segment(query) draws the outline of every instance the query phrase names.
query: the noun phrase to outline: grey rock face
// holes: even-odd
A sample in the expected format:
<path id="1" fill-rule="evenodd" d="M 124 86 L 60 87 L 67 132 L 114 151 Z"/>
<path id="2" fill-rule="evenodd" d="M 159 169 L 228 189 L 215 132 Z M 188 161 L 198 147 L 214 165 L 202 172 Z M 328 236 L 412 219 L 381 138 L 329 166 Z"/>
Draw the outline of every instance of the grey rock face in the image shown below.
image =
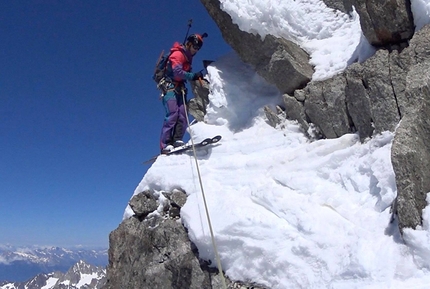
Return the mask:
<path id="1" fill-rule="evenodd" d="M 189 113 L 198 121 L 203 121 L 206 113 L 206 108 L 209 103 L 209 83 L 204 79 L 201 81 L 194 81 L 190 82 L 191 84 L 192 92 L 194 96 L 188 103 Z"/>
<path id="2" fill-rule="evenodd" d="M 282 120 L 278 113 L 274 112 L 269 106 L 265 106 L 264 109 L 265 114 L 267 119 L 268 119 L 269 125 L 273 126 L 271 127 L 276 127 L 280 124 Z"/>
<path id="3" fill-rule="evenodd" d="M 393 166 L 396 176 L 396 181 L 398 193 L 397 197 L 396 208 L 400 228 L 415 228 L 422 223 L 422 210 L 427 206 L 426 195 L 430 190 L 430 95 L 430 60 L 413 66 L 408 74 L 406 92 L 408 98 L 412 100 L 411 105 L 405 114 L 397 130 L 392 149 L 392 160 Z"/>
<path id="4" fill-rule="evenodd" d="M 304 89 L 295 91 L 294 98 L 283 98 L 287 116 L 298 121 L 306 128 L 311 121 L 319 128 L 323 136 L 329 138 L 335 138 L 349 132 L 358 132 L 362 140 L 372 136 L 374 132 L 379 133 L 386 130 L 394 131 L 400 119 L 413 100 L 405 94 L 408 72 L 413 65 L 430 59 L 430 29 L 425 27 L 411 39 L 410 46 L 401 52 L 381 49 L 365 62 L 360 64 L 356 63 L 348 67 L 343 73 L 325 81 L 315 82 L 310 82 Z"/>
<path id="5" fill-rule="evenodd" d="M 370 43 L 375 46 L 383 47 L 394 45 L 404 44 L 413 36 L 415 27 L 411 10 L 411 5 L 409 0 L 390 0 L 386 1 L 376 0 L 323 0 L 328 7 L 339 10 L 345 13 L 350 13 L 353 5 L 360 17 L 360 22 L 363 33 Z"/>
<path id="6" fill-rule="evenodd" d="M 389 52 L 381 49 L 377 51 L 375 55 L 366 61 L 363 67 L 363 80 L 370 103 L 371 114 L 376 132 L 379 133 L 386 130 L 393 131 L 398 123 L 400 117 L 397 105 L 396 97 L 392 83 L 392 74 L 390 69 Z"/>
<path id="7" fill-rule="evenodd" d="M 253 66 L 257 72 L 270 83 L 276 85 L 281 92 L 292 94 L 295 89 L 302 88 L 310 81 L 313 73 L 313 69 L 309 62 L 309 57 L 307 53 L 294 43 L 269 35 L 262 40 L 260 36 L 241 31 L 238 26 L 232 22 L 230 15 L 221 10 L 219 0 L 200 0 L 203 4 L 220 29 L 224 39 L 238 54 L 243 61 Z"/>
<path id="8" fill-rule="evenodd" d="M 397 44 L 408 40 L 414 35 L 414 24 L 409 0 L 390 0 L 386 1 L 374 0 L 353 0 L 352 3 L 355 6 L 360 17 L 360 21 L 363 32 L 365 36 L 372 45 L 379 46 L 385 46 L 391 44 Z"/>
<path id="9" fill-rule="evenodd" d="M 110 233 L 109 264 L 107 270 L 107 280 L 104 289 L 130 288 L 157 288 L 164 289 L 168 288 L 211 289 L 223 288 L 221 277 L 217 270 L 198 257 L 198 250 L 188 237 L 187 231 L 181 223 L 179 213 L 187 198 L 186 194 L 180 190 L 161 193 L 165 198 L 161 201 L 164 205 L 160 206 L 160 197 L 157 201 L 158 207 L 162 207 L 161 212 L 155 211 L 142 218 L 136 215 L 122 222 L 117 229 Z M 136 195 L 133 199 L 134 208 L 148 207 L 144 204 L 137 205 L 136 202 L 153 202 L 147 196 L 157 196 L 154 191 L 149 190 Z M 225 281 L 229 288 L 246 288 L 265 289 L 254 284 L 249 284 L 241 282 L 232 282 L 227 277 Z"/>
<path id="10" fill-rule="evenodd" d="M 229 15 L 220 9 L 220 4 L 218 0 L 201 0 L 209 13 L 219 26 L 224 38 L 240 56 L 244 62 L 251 64 L 267 81 L 276 85 L 280 91 L 293 96 L 296 99 L 284 97 L 287 118 L 298 120 L 306 132 L 310 122 L 314 123 L 321 132 L 323 137 L 334 138 L 350 132 L 358 132 L 362 140 L 369 137 L 375 132 L 381 132 L 385 130 L 393 131 L 401 117 L 402 103 L 401 99 L 404 93 L 405 66 L 407 62 L 399 56 L 398 52 L 390 53 L 386 50 L 379 50 L 376 55 L 360 66 L 356 65 L 348 69 L 344 73 L 326 81 L 318 82 L 312 82 L 305 86 L 310 80 L 313 71 L 308 64 L 309 59 L 304 51 L 291 42 L 269 35 L 263 40 L 258 36 L 241 31 L 232 21 Z M 363 29 L 374 38 L 372 43 L 376 45 L 394 44 L 406 41 L 413 35 L 413 20 L 410 16 L 410 5 L 402 0 L 385 1 L 384 4 L 374 1 L 367 2 L 367 7 L 363 0 L 333 1 L 326 0 L 327 6 L 347 12 L 352 11 L 352 5 L 356 6 L 361 18 L 368 19 Z M 303 99 L 298 100 L 297 91 L 302 91 L 301 95 Z M 207 101 L 202 101 L 204 107 Z M 199 114 L 198 119 L 204 118 Z"/>
<path id="11" fill-rule="evenodd" d="M 375 133 L 386 131 L 396 131 L 395 140 L 393 144 L 392 161 L 396 176 L 398 195 L 396 205 L 400 229 L 408 227 L 414 228 L 421 223 L 422 210 L 426 205 L 425 194 L 430 191 L 430 184 L 427 179 L 430 160 L 428 142 L 429 135 L 427 119 L 430 112 L 427 110 L 428 92 L 428 66 L 430 59 L 430 26 L 426 26 L 415 35 L 410 42 L 410 46 L 401 52 L 396 51 L 378 50 L 375 55 L 362 64 L 354 64 L 347 68 L 345 72 L 325 81 L 319 82 L 312 82 L 302 90 L 298 90 L 294 93 L 300 97 L 284 97 L 284 103 L 288 117 L 299 121 L 306 129 L 311 121 L 317 126 L 324 137 L 335 138 L 349 132 L 358 132 L 361 139 L 369 138 Z M 400 126 L 396 128 L 402 118 Z"/>
<path id="12" fill-rule="evenodd" d="M 157 205 L 156 198 L 153 196 L 151 191 L 146 191 L 132 197 L 132 198 L 129 203 L 130 206 L 137 218 L 141 219 L 145 218 L 148 214 L 156 210 L 157 209 Z"/>
<path id="13" fill-rule="evenodd" d="M 305 112 L 311 122 L 318 124 L 321 130 L 327 138 L 336 138 L 349 132 L 350 132 L 350 128 L 345 98 L 345 92 L 346 80 L 343 75 L 339 75 L 329 80 L 329 82 L 312 82 L 304 89 L 307 96 L 304 105 Z"/>
<path id="14" fill-rule="evenodd" d="M 220 277 L 216 269 L 209 268 L 208 264 L 198 258 L 198 251 L 188 238 L 187 232 L 181 223 L 178 214 L 171 211 L 179 210 L 185 204 L 186 194 L 178 189 L 174 191 L 162 193 L 166 198 L 162 213 L 147 214 L 143 219 L 136 215 L 122 222 L 119 227 L 110 234 L 109 264 L 107 270 L 107 281 L 104 289 L 131 288 L 193 288 L 197 289 L 204 288 L 222 288 Z M 147 191 L 134 196 L 134 208 L 153 207 L 142 204 L 137 206 L 136 202 L 152 202 L 152 198 L 148 198 L 147 195 L 154 196 L 155 192 Z"/>
<path id="15" fill-rule="evenodd" d="M 357 131 L 362 140 L 372 135 L 374 130 L 372 123 L 371 103 L 362 80 L 363 68 L 360 64 L 352 64 L 345 73 L 346 80 L 345 95 L 347 110 L 353 126 L 352 131 Z"/>
<path id="16" fill-rule="evenodd" d="M 352 12 L 352 3 L 350 3 L 354 0 L 323 0 L 324 3 L 329 7 L 333 9 L 338 10 L 344 13 L 348 14 Z"/>

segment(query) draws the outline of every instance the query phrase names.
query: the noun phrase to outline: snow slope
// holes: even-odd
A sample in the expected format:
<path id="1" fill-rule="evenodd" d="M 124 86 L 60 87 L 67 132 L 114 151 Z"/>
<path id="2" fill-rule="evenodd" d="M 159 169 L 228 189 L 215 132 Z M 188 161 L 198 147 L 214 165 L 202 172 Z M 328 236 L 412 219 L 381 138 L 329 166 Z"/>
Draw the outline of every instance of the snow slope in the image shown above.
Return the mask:
<path id="1" fill-rule="evenodd" d="M 202 181 L 223 269 L 231 279 L 252 281 L 273 288 L 427 288 L 430 281 L 430 232 L 429 228 L 430 208 L 424 212 L 424 226 L 415 230 L 407 230 L 404 235 L 406 243 L 400 238 L 396 222 L 391 219 L 390 206 L 396 195 L 395 177 L 390 160 L 391 145 L 394 135 L 388 132 L 378 135 L 364 143 L 360 143 L 357 135 L 351 134 L 332 140 L 309 141 L 296 123 L 287 121 L 275 129 L 267 124 L 262 110 L 263 106 L 281 103 L 281 94 L 257 75 L 232 53 L 220 59 L 208 68 L 208 79 L 211 84 L 210 102 L 205 123 L 197 123 L 190 128 L 191 135 L 197 141 L 220 134 L 223 138 L 218 145 L 197 152 Z M 344 69 L 350 59 L 358 55 L 366 55 L 372 50 L 363 42 L 357 16 L 348 17 L 330 10 L 319 0 L 280 1 L 224 0 L 223 5 L 242 29 L 262 34 L 270 33 L 292 39 L 311 52 L 312 60 L 317 67 L 314 79 L 327 78 Z M 136 189 L 135 194 L 147 189 L 154 189 L 162 203 L 164 196 L 159 192 L 182 188 L 188 193 L 188 200 L 181 211 L 182 221 L 189 230 L 190 239 L 198 246 L 200 256 L 216 264 L 195 164 L 191 154 L 160 156 L 147 172 Z M 428 21 L 428 10 L 420 9 L 421 23 Z M 413 4 L 428 7 L 430 1 L 414 0 Z M 127 207 L 123 218 L 131 217 L 132 211 Z M 335 52 L 332 48 L 335 41 L 338 47 Z"/>
<path id="2" fill-rule="evenodd" d="M 217 146 L 197 151 L 203 184 L 223 268 L 231 279 L 250 280 L 274 288 L 405 288 L 430 281 L 430 276 L 427 272 L 430 246 L 428 225 L 420 231 L 407 231 L 408 245 L 402 244 L 395 222 L 391 224 L 390 206 L 396 195 L 395 179 L 390 160 L 390 151 L 393 134 L 386 132 L 361 145 L 357 135 L 350 134 L 334 140 L 309 141 L 296 123 L 287 121 L 275 130 L 266 123 L 262 111 L 263 104 L 280 101 L 273 88 L 256 75 L 234 55 L 228 55 L 209 68 L 212 91 L 206 123 L 198 123 L 190 128 L 196 140 L 220 134 L 224 137 Z M 148 189 L 159 191 L 181 188 L 190 196 L 181 212 L 184 224 L 188 227 L 191 240 L 197 245 L 201 257 L 215 261 L 195 166 L 191 154 L 161 156 L 147 172 L 135 193 Z M 227 83 L 223 77 L 232 77 L 228 71 L 242 71 Z M 124 217 L 129 217 L 132 213 L 128 207 Z M 246 86 L 246 93 L 238 94 Z"/>

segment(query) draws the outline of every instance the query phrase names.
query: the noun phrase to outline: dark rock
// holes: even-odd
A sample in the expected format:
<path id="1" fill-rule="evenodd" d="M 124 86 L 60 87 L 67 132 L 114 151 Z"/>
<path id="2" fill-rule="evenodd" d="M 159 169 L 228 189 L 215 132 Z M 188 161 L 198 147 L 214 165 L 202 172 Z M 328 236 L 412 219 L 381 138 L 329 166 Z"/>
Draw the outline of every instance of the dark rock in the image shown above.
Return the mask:
<path id="1" fill-rule="evenodd" d="M 309 128 L 309 123 L 306 116 L 304 108 L 303 102 L 305 98 L 305 93 L 301 90 L 296 90 L 293 97 L 287 94 L 283 94 L 283 103 L 286 108 L 285 113 L 286 118 L 292 120 L 296 120 L 301 126 L 306 133 Z"/>
<path id="2" fill-rule="evenodd" d="M 269 125 L 275 128 L 276 127 L 281 123 L 281 119 L 278 115 L 278 113 L 273 111 L 269 106 L 265 106 L 264 109 L 265 114 L 268 121 Z"/>
<path id="3" fill-rule="evenodd" d="M 123 221 L 117 229 L 110 234 L 109 262 L 106 287 L 111 289 L 124 288 L 210 288 L 211 284 L 209 273 L 202 270 L 198 259 L 195 255 L 195 250 L 189 240 L 186 232 L 181 223 L 171 219 L 161 220 L 154 229 L 147 226 L 145 221 L 140 222 L 137 218 L 132 218 Z"/>
<path id="4" fill-rule="evenodd" d="M 352 12 L 352 6 L 351 1 L 354 1 L 352 0 L 323 0 L 323 1 L 327 6 L 328 7 L 333 9 L 338 10 L 346 14 L 348 14 Z"/>
<path id="5" fill-rule="evenodd" d="M 187 231 L 178 218 L 180 214 L 180 209 L 186 202 L 186 193 L 181 190 L 175 190 L 171 192 L 162 192 L 168 201 L 169 210 L 143 218 L 132 217 L 123 221 L 109 236 L 109 264 L 107 268 L 107 277 L 104 289 L 131 288 L 160 288 L 219 289 L 224 288 L 221 275 L 216 268 L 210 267 L 207 261 L 199 259 L 197 247 L 189 240 Z M 257 287 L 257 284 L 249 284 L 238 281 L 233 284 L 228 278 L 224 279 L 229 288 L 259 288 L 264 289 L 264 287 Z M 147 195 L 155 195 L 150 191 L 146 191 L 146 196 L 143 192 L 133 203 L 148 201 Z"/>
<path id="6" fill-rule="evenodd" d="M 365 37 L 372 45 L 380 47 L 389 47 L 393 49 L 401 49 L 407 46 L 407 41 L 413 37 L 415 28 L 411 7 L 410 0 L 390 0 L 386 1 L 374 0 L 322 0 L 329 7 L 343 12 L 349 14 L 353 11 L 352 7 L 354 6 L 360 18 L 361 28 Z"/>
<path id="7" fill-rule="evenodd" d="M 168 215 L 146 218 L 130 218 L 122 222 L 119 227 L 110 234 L 109 263 L 107 270 L 107 282 L 104 288 L 181 288 L 209 288 L 210 282 L 209 273 L 204 274 L 196 257 L 196 249 L 189 240 L 187 233 L 181 223 L 174 219 L 179 213 L 180 208 L 169 204 L 164 207 L 170 208 L 164 213 Z M 145 203 L 156 202 L 150 206 L 156 209 L 158 202 L 149 190 L 134 196 L 130 204 L 137 208 L 145 207 Z M 185 203 L 181 195 L 186 195 L 181 191 L 162 193 L 169 199 L 177 199 L 176 205 Z M 167 218 L 173 214 L 174 218 Z"/>
<path id="8" fill-rule="evenodd" d="M 309 55 L 302 49 L 294 43 L 268 34 L 263 40 L 260 36 L 245 32 L 239 29 L 238 25 L 233 23 L 231 17 L 227 13 L 220 9 L 220 4 L 219 0 L 200 0 L 203 4 L 220 29 L 224 39 L 238 54 L 243 61 L 253 66 L 259 75 L 266 79 L 269 83 L 276 85 L 281 92 L 292 94 L 295 89 L 302 88 L 310 81 L 313 73 L 313 69 L 309 62 Z"/>
<path id="9" fill-rule="evenodd" d="M 411 105 L 407 110 L 396 132 L 392 148 L 392 161 L 394 170 L 396 175 L 397 195 L 396 209 L 399 222 L 399 226 L 402 231 L 405 228 L 415 228 L 422 224 L 422 211 L 427 205 L 426 196 L 430 189 L 430 121 L 429 117 L 430 113 L 430 61 L 415 65 L 408 73 L 406 93 L 408 98 L 412 100 Z"/>
<path id="10" fill-rule="evenodd" d="M 209 103 L 209 84 L 207 80 L 203 79 L 202 81 L 194 81 L 190 82 L 191 84 L 192 92 L 194 96 L 188 103 L 189 113 L 198 121 L 204 121 L 204 117 L 206 113 L 206 108 Z"/>
<path id="11" fill-rule="evenodd" d="M 336 138 L 352 131 L 349 121 L 347 110 L 345 95 L 346 80 L 344 76 L 340 74 L 326 81 L 312 82 L 305 88 L 306 96 L 304 104 L 305 113 L 311 122 L 317 125 L 326 138 Z"/>
<path id="12" fill-rule="evenodd" d="M 133 211 L 138 218 L 144 218 L 149 214 L 153 212 L 157 209 L 157 202 L 151 191 L 148 190 L 140 193 L 133 196 L 129 203 L 130 206 Z"/>
<path id="13" fill-rule="evenodd" d="M 370 106 L 371 106 L 370 100 L 366 91 L 362 78 L 363 72 L 362 74 L 363 66 L 356 64 L 354 64 L 349 67 L 345 74 L 346 80 L 346 85 L 345 89 L 347 110 L 351 119 L 353 128 L 351 131 L 357 131 L 361 140 L 372 136 L 374 129 L 372 124 L 373 120 Z"/>
<path id="14" fill-rule="evenodd" d="M 172 206 L 176 206 L 180 208 L 181 208 L 184 206 L 187 199 L 187 197 L 186 193 L 180 190 L 174 190 L 170 196 L 169 194 L 169 198 L 171 201 Z"/>
<path id="15" fill-rule="evenodd" d="M 376 52 L 374 56 L 368 59 L 363 65 L 363 80 L 370 102 L 370 108 L 373 122 L 376 132 L 379 133 L 386 130 L 393 131 L 397 125 L 400 119 L 400 117 L 391 77 L 389 51 L 380 49 Z"/>

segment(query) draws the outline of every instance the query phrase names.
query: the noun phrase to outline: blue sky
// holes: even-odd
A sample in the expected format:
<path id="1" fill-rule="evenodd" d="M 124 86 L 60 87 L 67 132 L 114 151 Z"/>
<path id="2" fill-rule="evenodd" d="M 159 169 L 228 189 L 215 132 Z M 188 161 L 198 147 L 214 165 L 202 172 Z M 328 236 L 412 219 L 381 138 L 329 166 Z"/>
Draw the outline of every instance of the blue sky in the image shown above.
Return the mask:
<path id="1" fill-rule="evenodd" d="M 184 41 L 188 20 L 194 19 L 190 32 L 209 33 L 202 49 L 194 59 L 193 66 L 195 71 L 200 70 L 204 59 L 215 60 L 232 50 L 223 40 L 218 28 L 199 0 L 177 1 L 4 1 L 0 2 L 0 119 L 0 211 L 0 242 L 19 245 L 47 245 L 70 246 L 80 244 L 91 246 L 108 246 L 108 234 L 119 225 L 127 202 L 149 166 L 141 163 L 159 152 L 158 143 L 164 112 L 151 76 L 157 59 L 162 49 L 169 49 L 174 41 Z"/>

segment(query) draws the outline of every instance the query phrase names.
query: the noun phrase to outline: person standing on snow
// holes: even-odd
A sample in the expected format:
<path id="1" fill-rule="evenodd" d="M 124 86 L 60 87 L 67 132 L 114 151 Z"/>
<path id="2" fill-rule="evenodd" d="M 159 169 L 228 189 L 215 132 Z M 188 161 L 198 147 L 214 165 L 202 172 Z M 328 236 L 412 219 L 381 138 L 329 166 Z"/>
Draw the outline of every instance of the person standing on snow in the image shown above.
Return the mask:
<path id="1" fill-rule="evenodd" d="M 202 72 L 191 73 L 193 56 L 200 50 L 203 44 L 203 39 L 207 34 L 200 35 L 198 34 L 192 34 L 187 39 L 184 45 L 176 42 L 171 49 L 165 77 L 167 81 L 163 84 L 165 93 L 162 97 L 162 102 L 166 113 L 162 128 L 160 142 L 161 153 L 166 154 L 174 148 L 179 146 L 184 145 L 183 138 L 187 127 L 186 110 L 187 91 L 185 84 L 187 80 L 194 81 L 203 78 Z"/>

